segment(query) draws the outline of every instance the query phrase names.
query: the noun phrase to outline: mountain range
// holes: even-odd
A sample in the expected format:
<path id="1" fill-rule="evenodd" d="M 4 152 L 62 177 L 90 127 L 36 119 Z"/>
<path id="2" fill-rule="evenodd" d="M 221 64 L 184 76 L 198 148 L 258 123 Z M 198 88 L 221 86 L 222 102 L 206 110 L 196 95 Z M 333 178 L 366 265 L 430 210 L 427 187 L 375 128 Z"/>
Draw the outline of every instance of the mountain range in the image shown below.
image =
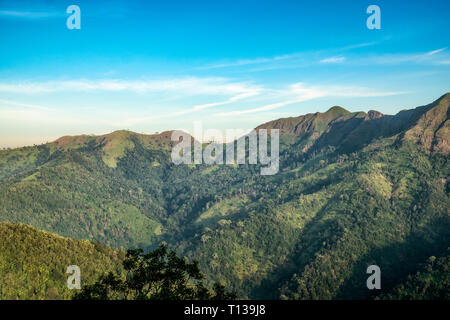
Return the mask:
<path id="1" fill-rule="evenodd" d="M 96 275 L 112 268 L 120 269 L 120 260 L 125 249 L 138 247 L 150 250 L 163 242 L 190 260 L 198 260 L 209 282 L 220 281 L 236 291 L 239 297 L 257 299 L 448 299 L 450 290 L 449 253 L 450 242 L 449 155 L 449 118 L 450 92 L 432 103 L 392 115 L 385 115 L 377 111 L 351 112 L 335 105 L 326 112 L 279 119 L 260 125 L 256 129 L 280 129 L 280 172 L 271 176 L 260 176 L 259 165 L 208 165 L 204 164 L 174 165 L 171 160 L 171 131 L 149 135 L 120 130 L 101 136 L 66 136 L 47 144 L 0 151 L 0 275 L 1 283 L 0 298 L 68 298 L 64 274 L 67 265 L 79 263 L 86 272 L 85 282 L 89 282 Z M 381 290 L 368 290 L 366 285 L 368 265 L 379 265 L 383 282 Z"/>

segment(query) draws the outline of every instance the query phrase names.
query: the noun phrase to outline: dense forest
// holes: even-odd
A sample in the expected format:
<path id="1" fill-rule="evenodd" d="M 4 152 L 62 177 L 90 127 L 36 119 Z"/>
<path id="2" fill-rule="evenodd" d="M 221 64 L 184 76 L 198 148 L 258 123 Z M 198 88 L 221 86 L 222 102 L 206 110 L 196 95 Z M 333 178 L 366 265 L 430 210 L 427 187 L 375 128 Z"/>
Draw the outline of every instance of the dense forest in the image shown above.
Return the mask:
<path id="1" fill-rule="evenodd" d="M 197 260 L 209 287 L 215 282 L 223 283 L 243 298 L 275 299 L 449 299 L 450 200 L 449 195 L 449 115 L 450 93 L 430 104 L 390 116 L 374 111 L 353 113 L 336 106 L 326 112 L 276 120 L 262 125 L 257 129 L 280 129 L 280 172 L 272 176 L 260 176 L 259 165 L 174 165 L 171 161 L 171 131 L 149 136 L 122 130 L 103 136 L 65 137 L 44 145 L 0 151 L 0 221 L 10 222 L 1 224 L 0 272 L 3 298 L 66 298 L 64 267 L 75 262 L 68 258 L 77 256 L 88 271 L 87 280 L 94 279 L 94 271 L 115 267 L 122 251 L 129 248 L 156 249 L 161 242 L 190 260 Z M 368 290 L 366 267 L 374 264 L 381 268 L 382 290 Z M 29 259 L 23 272 L 13 266 L 21 261 L 15 254 L 18 249 Z M 47 231 L 76 240 L 48 236 Z M 16 223 L 31 225 L 42 232 Z M 38 275 L 28 279 L 29 272 Z"/>
<path id="2" fill-rule="evenodd" d="M 122 263 L 124 253 L 107 247 L 97 242 L 92 243 L 88 241 L 70 239 L 46 232 L 37 230 L 29 226 L 21 224 L 0 223 L 0 299 L 70 299 L 74 294 L 67 287 L 66 283 L 69 276 L 66 272 L 68 266 L 73 265 L 79 266 L 81 271 L 81 284 L 88 284 L 104 273 L 111 271 L 121 274 L 123 270 Z"/>

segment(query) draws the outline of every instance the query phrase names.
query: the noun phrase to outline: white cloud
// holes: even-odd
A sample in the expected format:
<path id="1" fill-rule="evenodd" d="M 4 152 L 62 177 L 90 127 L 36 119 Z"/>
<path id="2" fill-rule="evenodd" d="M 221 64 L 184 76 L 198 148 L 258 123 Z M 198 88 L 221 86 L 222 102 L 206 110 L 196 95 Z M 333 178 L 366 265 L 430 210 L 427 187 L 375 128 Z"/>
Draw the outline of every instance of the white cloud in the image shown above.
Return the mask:
<path id="1" fill-rule="evenodd" d="M 344 57 L 329 57 L 331 58 L 327 58 L 320 60 L 320 63 L 341 63 L 345 61 L 347 59 Z"/>
<path id="2" fill-rule="evenodd" d="M 419 64 L 441 64 L 436 58 L 447 58 L 449 54 L 439 54 L 444 52 L 448 48 L 443 48 L 435 50 L 419 53 L 393 54 L 389 54 L 374 56 L 370 56 L 358 59 L 353 59 L 353 62 L 361 64 L 378 64 L 382 65 L 389 64 L 402 64 L 406 63 Z"/>
<path id="3" fill-rule="evenodd" d="M 150 80 L 146 81 L 140 80 L 133 81 L 123 80 L 86 80 L 38 82 L 27 82 L 12 84 L 0 83 L 0 91 L 19 94 L 49 93 L 63 91 L 73 92 L 82 91 L 113 91 L 154 92 L 159 93 L 160 96 L 177 95 L 181 105 L 178 111 L 172 106 L 168 112 L 155 114 L 150 113 L 131 116 L 112 116 L 109 120 L 104 119 L 110 125 L 117 127 L 131 126 L 136 124 L 150 122 L 166 118 L 175 118 L 192 113 L 201 112 L 211 108 L 225 105 L 240 106 L 248 105 L 247 99 L 254 98 L 252 104 L 256 101 L 267 101 L 263 105 L 251 108 L 215 113 L 218 117 L 262 112 L 281 108 L 288 105 L 323 97 L 376 97 L 400 94 L 403 92 L 383 92 L 371 90 L 367 88 L 354 86 L 314 86 L 303 83 L 295 83 L 282 89 L 267 88 L 262 86 L 243 82 L 234 82 L 228 79 L 220 78 L 201 78 L 190 77 L 178 79 Z M 36 109 L 33 111 L 48 111 L 49 109 L 38 105 L 28 104 L 7 100 L 0 100 L 0 104 Z M 199 96 L 203 99 L 214 99 L 210 102 L 199 104 L 186 108 L 187 97 Z M 19 113 L 10 111 L 9 116 Z M 44 118 L 49 115 L 41 114 Z"/>
<path id="4" fill-rule="evenodd" d="M 288 54 L 265 58 L 261 58 L 245 60 L 239 60 L 227 63 L 220 63 L 200 68 L 198 69 L 205 69 L 251 66 L 251 68 L 243 68 L 235 69 L 241 72 L 257 72 L 270 70 L 298 68 L 312 66 L 316 64 L 332 64 L 345 63 L 355 65 L 370 65 L 377 64 L 381 65 L 400 64 L 422 64 L 426 65 L 435 64 L 445 64 L 435 60 L 437 57 L 442 58 L 448 58 L 448 54 L 445 52 L 447 48 L 442 48 L 426 52 L 412 53 L 395 53 L 389 54 L 357 55 L 351 56 L 351 59 L 340 55 L 344 52 L 358 48 L 372 46 L 381 42 L 377 42 L 363 43 L 331 50 L 320 50 L 313 52 L 308 52 Z M 337 54 L 334 56 L 329 56 L 333 54 Z"/>
<path id="5" fill-rule="evenodd" d="M 232 67 L 251 65 L 268 63 L 280 61 L 295 58 L 297 58 L 302 54 L 298 53 L 294 53 L 292 54 L 287 54 L 279 55 L 271 57 L 266 57 L 251 59 L 243 59 L 230 62 L 218 63 L 205 66 L 198 68 L 199 69 L 212 69 Z"/>
<path id="6" fill-rule="evenodd" d="M 277 103 L 268 104 L 261 107 L 254 108 L 243 110 L 236 110 L 228 112 L 217 113 L 216 116 L 231 116 L 245 114 L 254 113 L 276 109 L 292 104 L 323 97 L 379 97 L 396 95 L 405 93 L 406 92 L 394 91 L 383 92 L 381 91 L 375 91 L 365 87 L 345 86 L 309 86 L 302 83 L 295 83 L 289 87 L 289 89 L 281 92 L 280 94 L 290 98 Z"/>
<path id="7" fill-rule="evenodd" d="M 320 50 L 313 52 L 299 52 L 286 54 L 282 54 L 270 57 L 263 57 L 252 59 L 242 59 L 234 61 L 228 62 L 223 62 L 204 66 L 196 69 L 212 69 L 234 67 L 250 65 L 261 64 L 272 64 L 274 63 L 292 59 L 297 59 L 308 56 L 318 54 L 323 54 L 330 51 L 337 52 L 348 51 L 359 48 L 372 46 L 376 45 L 387 39 L 383 39 L 385 40 L 362 43 L 355 44 L 343 47 L 337 48 L 333 50 Z M 345 61 L 345 57 L 334 57 L 330 58 L 325 58 L 319 62 L 326 63 L 336 63 Z M 280 67 L 280 66 L 273 66 L 269 67 L 264 67 L 259 69 L 255 69 L 256 71 L 263 70 L 267 70 L 276 69 Z M 281 66 L 282 69 L 288 66 Z"/>
<path id="8" fill-rule="evenodd" d="M 185 110 L 172 112 L 155 116 L 135 118 L 131 118 L 113 123 L 111 124 L 117 127 L 121 127 L 134 125 L 139 123 L 143 123 L 165 118 L 174 117 L 180 116 L 196 112 L 207 109 L 213 107 L 229 104 L 247 98 L 260 94 L 261 90 L 257 89 L 253 90 L 250 90 L 241 94 L 236 95 L 224 101 L 205 104 L 197 105 Z"/>
<path id="9" fill-rule="evenodd" d="M 234 96 L 225 101 L 212 103 L 193 106 L 192 110 L 198 111 L 196 110 L 201 110 L 212 107 L 231 103 L 247 98 L 258 95 L 259 94 L 261 90 L 259 89 L 252 89 L 247 91 L 240 94 Z"/>
<path id="10" fill-rule="evenodd" d="M 0 17 L 22 18 L 27 19 L 35 19 L 53 17 L 58 16 L 63 15 L 55 12 L 42 12 L 30 11 L 10 10 L 0 10 Z"/>
<path id="11" fill-rule="evenodd" d="M 444 47 L 446 48 L 443 48 L 431 51 L 426 53 L 425 55 L 429 56 L 437 54 L 446 50 L 448 48 Z"/>
<path id="12" fill-rule="evenodd" d="M 6 105 L 13 106 L 22 107 L 40 110 L 51 110 L 47 107 L 33 104 L 29 104 L 18 102 L 7 100 L 0 99 L 0 105 Z"/>
<path id="13" fill-rule="evenodd" d="M 230 116 L 239 115 L 258 112 L 271 110 L 275 109 L 291 104 L 308 100 L 308 99 L 304 98 L 300 98 L 298 99 L 288 100 L 286 101 L 270 104 L 260 107 L 251 109 L 243 110 L 230 111 L 230 112 L 217 113 L 216 116 Z"/>
<path id="14" fill-rule="evenodd" d="M 247 65 L 264 63 L 269 62 L 273 60 L 273 58 L 258 58 L 254 59 L 246 59 L 238 60 L 233 62 L 221 63 L 214 64 L 198 68 L 199 69 L 213 69 L 230 67 L 241 66 Z"/>
<path id="15" fill-rule="evenodd" d="M 265 88 L 244 82 L 235 82 L 222 78 L 202 78 L 188 77 L 186 78 L 174 79 L 152 80 L 145 81 L 141 80 L 135 81 L 117 80 L 85 80 L 63 81 L 10 83 L 0 83 L 0 92 L 4 92 L 20 94 L 36 94 L 58 92 L 62 91 L 66 92 L 107 91 L 130 91 L 139 93 L 154 92 L 159 93 L 166 96 L 168 93 L 179 94 L 181 99 L 190 96 L 195 96 L 212 97 L 216 99 L 223 96 L 230 96 L 227 99 L 196 105 L 188 109 L 156 115 L 116 120 L 111 123 L 115 126 L 123 126 L 146 122 L 163 118 L 180 116 L 186 114 L 197 112 L 210 108 L 237 102 L 260 94 Z M 32 107 L 36 109 L 42 109 L 43 107 L 8 101 L 4 100 L 0 100 L 0 102 L 11 105 L 26 107 Z"/>
<path id="16" fill-rule="evenodd" d="M 385 39 L 378 41 L 376 41 L 361 43 L 351 45 L 341 48 L 340 49 L 340 50 L 345 51 L 350 50 L 367 47 L 376 45 L 381 43 L 386 40 L 388 40 L 388 38 L 385 38 Z"/>
<path id="17" fill-rule="evenodd" d="M 221 78 L 205 78 L 187 77 L 185 78 L 154 80 L 138 80 L 132 81 L 116 79 L 96 80 L 51 81 L 43 82 L 0 83 L 0 92 L 27 94 L 47 93 L 65 91 L 69 92 L 88 91 L 132 91 L 140 93 L 151 92 L 174 92 L 194 95 L 198 94 L 225 95 L 234 94 L 238 95 L 259 89 L 257 87 L 245 82 L 233 82 L 227 79 Z"/>

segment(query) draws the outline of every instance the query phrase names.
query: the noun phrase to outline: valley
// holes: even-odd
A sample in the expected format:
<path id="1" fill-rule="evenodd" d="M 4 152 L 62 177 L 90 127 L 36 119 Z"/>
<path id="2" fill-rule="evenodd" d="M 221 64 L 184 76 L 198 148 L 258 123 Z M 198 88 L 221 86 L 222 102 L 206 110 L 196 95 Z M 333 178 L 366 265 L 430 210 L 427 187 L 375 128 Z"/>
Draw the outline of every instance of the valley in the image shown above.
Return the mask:
<path id="1" fill-rule="evenodd" d="M 449 116 L 450 96 L 448 92 L 435 102 L 393 115 L 384 115 L 376 111 L 350 112 L 340 107 L 332 107 L 327 112 L 280 119 L 260 125 L 255 129 L 280 129 L 279 173 L 269 176 L 260 175 L 261 165 L 239 164 L 235 165 L 175 164 L 171 161 L 171 131 L 149 136 L 121 130 L 101 136 L 66 136 L 48 144 L 0 151 L 0 228 L 3 232 L 0 259 L 0 278 L 10 282 L 8 291 L 1 291 L 1 298 L 69 298 L 64 288 L 64 268 L 76 262 L 88 270 L 87 282 L 100 272 L 119 265 L 121 253 L 130 248 L 153 249 L 164 243 L 189 260 L 197 260 L 208 284 L 218 281 L 235 290 L 240 298 L 259 299 L 360 299 L 433 298 L 448 297 L 450 240 L 449 155 Z M 366 267 L 374 264 L 380 266 L 382 274 L 382 289 L 369 291 L 366 286 Z M 26 260 L 16 253 L 17 242 L 30 259 L 20 272 L 11 266 Z M 41 258 L 52 256 L 51 262 Z"/>

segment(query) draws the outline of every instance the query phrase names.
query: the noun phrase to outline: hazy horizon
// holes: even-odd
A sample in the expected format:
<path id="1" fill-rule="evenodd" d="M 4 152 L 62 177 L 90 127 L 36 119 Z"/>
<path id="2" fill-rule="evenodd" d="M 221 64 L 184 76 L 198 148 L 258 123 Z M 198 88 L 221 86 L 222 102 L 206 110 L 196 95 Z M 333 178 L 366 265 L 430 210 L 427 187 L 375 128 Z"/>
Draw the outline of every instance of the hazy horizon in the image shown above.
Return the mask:
<path id="1" fill-rule="evenodd" d="M 180 128 L 167 128 L 160 131 L 150 131 L 146 132 L 142 131 L 139 132 L 128 129 L 123 128 L 110 131 L 106 132 L 92 133 L 83 132 L 71 134 L 65 134 L 60 136 L 50 137 L 36 137 L 34 142 L 29 142 L 31 138 L 27 137 L 22 141 L 26 141 L 25 144 L 9 145 L 0 145 L 0 149 L 12 149 L 24 147 L 31 147 L 36 145 L 40 145 L 54 142 L 59 139 L 66 136 L 80 136 L 84 135 L 89 136 L 96 136 L 96 137 L 110 134 L 117 131 L 127 131 L 132 132 L 137 134 L 150 135 L 160 134 L 166 131 L 179 130 L 187 132 L 193 136 L 199 141 L 207 142 L 210 140 L 206 137 L 203 139 L 194 134 L 195 129 L 192 123 L 190 127 Z M 247 131 L 253 130 L 255 128 L 243 128 L 232 127 L 221 130 L 222 133 L 225 137 L 226 130 L 229 129 L 233 130 L 236 129 Z M 269 121 L 276 120 L 284 118 L 295 117 L 301 116 L 306 114 L 299 114 L 297 115 L 286 115 L 285 117 L 279 118 L 269 119 Z M 356 110 L 350 112 L 360 112 L 377 111 L 379 110 L 371 109 L 370 108 L 366 110 Z M 431 103 L 438 99 L 442 96 L 450 93 L 446 91 L 446 93 L 427 103 L 423 104 L 424 105 Z M 322 112 L 326 112 L 335 105 L 323 111 L 309 112 L 310 113 Z M 201 134 L 205 134 L 205 130 L 212 129 L 206 126 Z M 388 114 L 382 113 L 385 115 L 396 115 L 394 114 Z M 341 106 L 339 106 L 349 111 L 351 111 Z M 19 142 L 21 137 L 17 137 Z M 423 106 L 419 105 L 412 108 Z M 398 111 L 404 110 L 408 110 L 406 109 L 402 109 Z M 262 122 L 257 125 L 263 124 Z M 204 125 L 202 122 L 202 128 Z"/>
<path id="2" fill-rule="evenodd" d="M 352 112 L 376 110 L 388 115 L 430 103 L 448 91 L 450 60 L 448 41 L 441 31 L 450 29 L 450 23 L 442 14 L 450 9 L 449 2 L 430 1 L 425 3 L 394 1 L 378 1 L 381 11 L 381 30 L 369 30 L 366 26 L 368 2 L 340 1 L 324 1 L 320 7 L 308 2 L 245 1 L 241 3 L 214 3 L 209 1 L 150 3 L 143 1 L 127 3 L 112 0 L 107 4 L 78 1 L 81 12 L 81 29 L 69 30 L 66 26 L 68 3 L 37 1 L 0 1 L 0 39 L 5 49 L 0 51 L 0 147 L 15 147 L 44 143 L 66 135 L 103 134 L 121 129 L 149 133 L 192 127 L 193 121 L 203 121 L 205 129 L 250 128 L 274 119 L 325 111 L 336 104 Z"/>

